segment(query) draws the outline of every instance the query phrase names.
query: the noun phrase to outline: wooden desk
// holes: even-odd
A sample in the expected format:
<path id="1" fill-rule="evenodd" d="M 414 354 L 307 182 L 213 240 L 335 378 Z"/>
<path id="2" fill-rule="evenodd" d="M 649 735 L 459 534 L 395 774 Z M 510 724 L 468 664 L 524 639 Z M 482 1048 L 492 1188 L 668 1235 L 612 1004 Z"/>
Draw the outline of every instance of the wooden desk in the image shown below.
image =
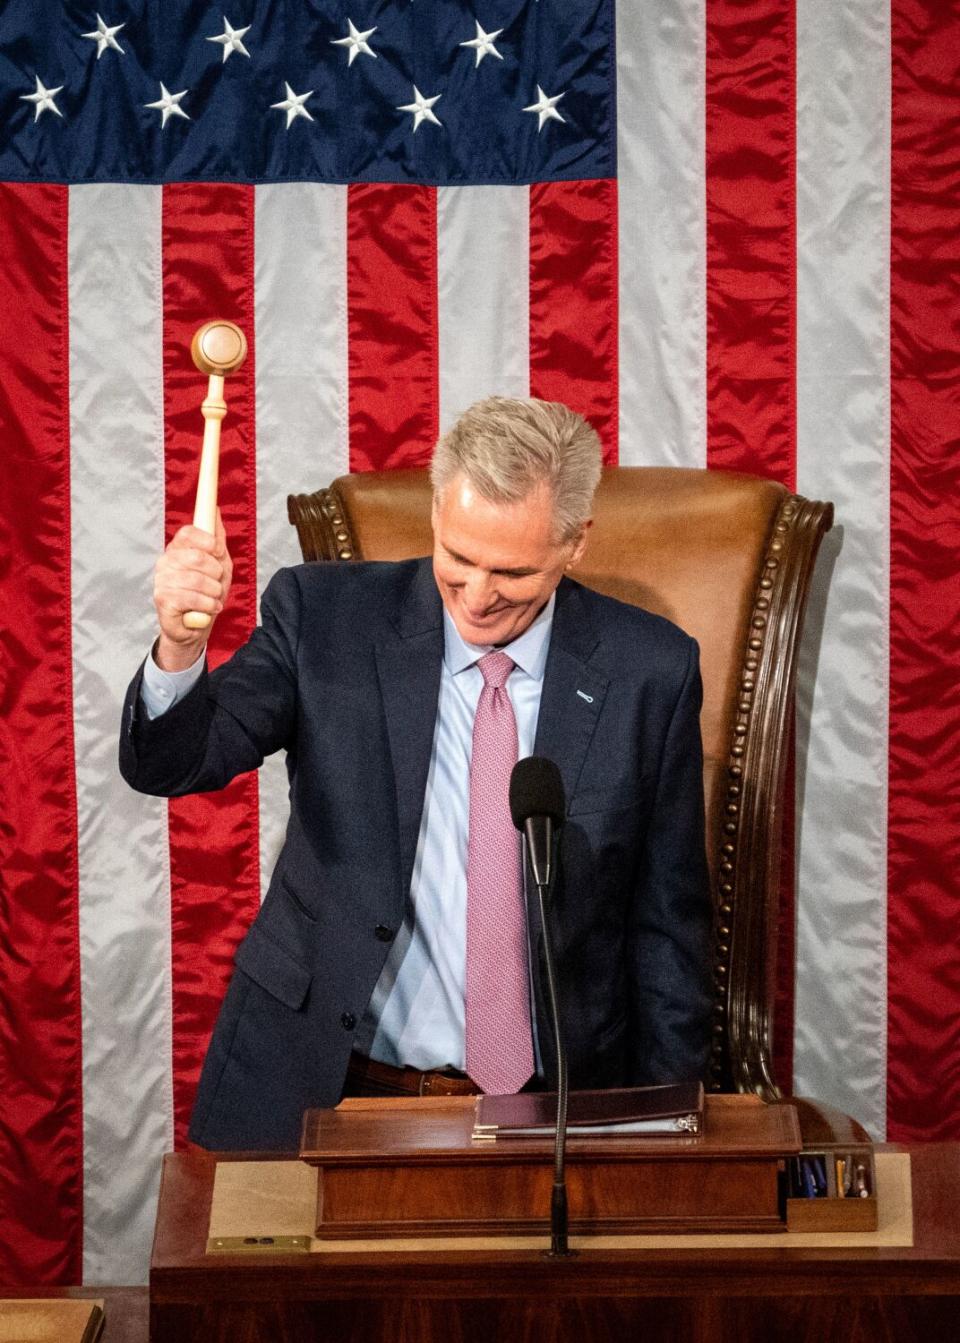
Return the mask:
<path id="1" fill-rule="evenodd" d="M 0 1297 L 5 1299 L 24 1298 L 73 1298 L 95 1300 L 103 1299 L 105 1317 L 101 1343 L 148 1343 L 148 1293 L 146 1287 L 79 1287 L 59 1288 L 20 1285 L 0 1288 Z"/>
<path id="2" fill-rule="evenodd" d="M 269 1257 L 207 1256 L 205 1250 L 215 1159 L 198 1151 L 165 1159 L 151 1276 L 152 1343 L 217 1343 L 221 1340 L 359 1343 L 374 1339 L 390 1343 L 509 1343 L 512 1338 L 557 1343 L 635 1338 L 676 1343 L 762 1343 L 916 1341 L 957 1337 L 960 1298 L 960 1144 L 913 1148 L 914 1246 L 898 1248 L 790 1249 L 784 1236 L 772 1237 L 770 1249 L 603 1251 L 557 1262 L 528 1251 L 501 1254 L 461 1251 L 310 1254 Z"/>

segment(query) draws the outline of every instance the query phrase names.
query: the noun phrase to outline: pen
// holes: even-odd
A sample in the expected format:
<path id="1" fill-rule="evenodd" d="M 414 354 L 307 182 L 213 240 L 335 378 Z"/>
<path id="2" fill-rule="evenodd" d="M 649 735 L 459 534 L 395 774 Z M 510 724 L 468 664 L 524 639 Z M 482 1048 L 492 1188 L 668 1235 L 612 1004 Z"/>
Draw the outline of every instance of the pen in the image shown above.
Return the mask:
<path id="1" fill-rule="evenodd" d="M 856 1194 L 861 1198 L 866 1198 L 870 1196 L 867 1186 L 866 1174 L 867 1176 L 866 1167 L 861 1163 L 857 1163 L 856 1170 Z"/>
<path id="2" fill-rule="evenodd" d="M 817 1195 L 816 1186 L 810 1158 L 800 1157 L 800 1166 L 804 1196 L 808 1198 L 815 1198 Z"/>

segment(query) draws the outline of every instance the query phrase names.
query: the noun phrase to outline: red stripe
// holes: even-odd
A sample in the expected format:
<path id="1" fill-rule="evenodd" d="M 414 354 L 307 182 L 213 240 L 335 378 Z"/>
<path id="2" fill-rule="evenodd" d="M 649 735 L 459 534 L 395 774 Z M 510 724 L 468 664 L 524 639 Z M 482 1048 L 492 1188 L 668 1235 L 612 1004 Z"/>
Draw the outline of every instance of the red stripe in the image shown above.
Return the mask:
<path id="1" fill-rule="evenodd" d="M 957 972 L 958 920 L 957 875 L 960 870 L 960 680 L 956 670 L 960 641 L 960 293 L 956 280 L 960 270 L 960 88 L 957 82 L 960 18 L 956 6 L 911 0 L 893 0 L 892 226 L 891 237 L 891 499 L 889 809 L 888 840 L 888 1133 L 896 1141 L 960 1139 L 960 977 Z"/>
<path id="2" fill-rule="evenodd" d="M 563 402 L 586 417 L 601 436 L 606 464 L 615 464 L 618 456 L 618 372 L 617 189 L 615 180 L 541 183 L 530 187 L 530 395 L 547 400 Z"/>
<path id="3" fill-rule="evenodd" d="M 5 1010 L 0 1019 L 0 1101 L 6 1147 L 0 1159 L 6 1192 L 0 1224 L 0 1273 L 8 1281 L 78 1283 L 82 1269 L 83 1151 L 78 913 L 78 871 L 71 656 L 69 393 L 68 368 L 67 190 L 57 186 L 0 186 L 0 365 L 4 370 L 0 406 L 3 435 L 4 564 L 0 570 L 3 640 L 8 669 L 1 708 L 5 787 L 0 809 L 4 879 L 0 924 L 0 974 Z"/>
<path id="4" fill-rule="evenodd" d="M 707 0 L 706 74 L 707 466 L 738 470 L 778 479 L 793 489 L 796 475 L 796 306 L 795 145 L 796 94 L 795 7 L 781 0 Z M 774 1066 L 777 1077 L 788 1089 L 792 1078 L 793 962 L 793 816 L 785 824 L 781 892 L 778 984 L 775 1007 Z"/>
<path id="5" fill-rule="evenodd" d="M 427 465 L 439 431 L 436 206 L 436 188 L 385 184 L 352 184 L 348 189 L 347 264 L 350 471 Z"/>
<path id="6" fill-rule="evenodd" d="M 706 161 L 708 465 L 771 476 L 793 487 L 795 476 L 795 324 L 796 302 L 795 155 L 795 17 L 793 4 L 777 0 L 707 0 L 706 107 Z"/>
<path id="7" fill-rule="evenodd" d="M 250 351 L 245 365 L 226 381 L 227 417 L 222 426 L 219 502 L 234 563 L 234 581 L 227 608 L 216 623 L 210 646 L 209 663 L 215 667 L 245 639 L 256 618 L 256 481 L 255 464 L 253 276 L 254 254 L 254 189 L 232 185 L 181 185 L 164 187 L 162 228 L 164 325 L 163 340 L 167 535 L 192 518 L 202 428 L 201 407 L 207 380 L 195 370 L 188 351 L 195 328 L 215 316 L 237 321 L 246 334 Z M 173 800 L 169 804 L 172 928 L 173 1057 L 175 1129 L 178 1144 L 183 1141 L 208 1040 L 231 971 L 234 950 L 259 905 L 259 830 L 257 777 L 249 773 L 219 793 Z"/>

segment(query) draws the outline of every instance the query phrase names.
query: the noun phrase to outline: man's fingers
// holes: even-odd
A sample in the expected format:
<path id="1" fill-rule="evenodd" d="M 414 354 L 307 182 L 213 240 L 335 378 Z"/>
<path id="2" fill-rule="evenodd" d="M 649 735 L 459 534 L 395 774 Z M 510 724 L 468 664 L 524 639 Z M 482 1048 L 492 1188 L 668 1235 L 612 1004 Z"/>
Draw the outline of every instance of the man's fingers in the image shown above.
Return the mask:
<path id="1" fill-rule="evenodd" d="M 223 560 L 214 554 L 205 552 L 190 546 L 180 548 L 166 552 L 160 563 L 161 568 L 171 573 L 196 572 L 204 573 L 214 577 L 220 577 L 224 568 Z"/>
<path id="2" fill-rule="evenodd" d="M 196 610 L 218 615 L 223 608 L 223 599 L 218 595 L 196 589 L 182 588 L 173 593 L 158 594 L 156 604 L 161 618 L 167 616 L 172 620 L 179 620 L 186 611 Z"/>
<path id="3" fill-rule="evenodd" d="M 195 634 L 183 627 L 183 615 L 190 611 L 204 612 L 215 618 L 223 609 L 228 596 L 232 575 L 232 564 L 227 548 L 225 530 L 218 512 L 216 536 L 189 524 L 178 529 L 156 564 L 154 578 L 154 601 L 163 633 L 176 644 L 197 639 Z"/>
<path id="4" fill-rule="evenodd" d="M 204 530 L 188 524 L 178 529 L 169 543 L 168 549 L 188 547 L 193 547 L 212 554 L 217 548 L 217 537 Z"/>
<path id="5" fill-rule="evenodd" d="M 216 598 L 222 598 L 225 594 L 225 584 L 219 575 L 206 573 L 198 570 L 186 570 L 159 574 L 154 589 L 159 595 L 175 597 L 184 592 L 197 591 Z"/>

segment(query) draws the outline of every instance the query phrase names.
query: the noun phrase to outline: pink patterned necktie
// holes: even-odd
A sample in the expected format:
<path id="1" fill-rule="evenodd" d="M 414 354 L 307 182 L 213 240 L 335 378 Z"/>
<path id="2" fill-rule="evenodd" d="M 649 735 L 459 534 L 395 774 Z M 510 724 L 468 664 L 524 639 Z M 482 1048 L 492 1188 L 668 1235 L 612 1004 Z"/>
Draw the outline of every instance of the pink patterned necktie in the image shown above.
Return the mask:
<path id="1" fill-rule="evenodd" d="M 509 812 L 509 780 L 519 752 L 516 722 L 505 684 L 515 665 L 506 653 L 494 650 L 477 663 L 484 682 L 475 716 L 470 773 L 469 826 L 467 865 L 466 1019 L 466 1066 L 468 1074 L 486 1093 L 509 1094 L 519 1091 L 534 1071 L 530 1009 L 527 938 L 522 877 L 520 839 Z"/>

